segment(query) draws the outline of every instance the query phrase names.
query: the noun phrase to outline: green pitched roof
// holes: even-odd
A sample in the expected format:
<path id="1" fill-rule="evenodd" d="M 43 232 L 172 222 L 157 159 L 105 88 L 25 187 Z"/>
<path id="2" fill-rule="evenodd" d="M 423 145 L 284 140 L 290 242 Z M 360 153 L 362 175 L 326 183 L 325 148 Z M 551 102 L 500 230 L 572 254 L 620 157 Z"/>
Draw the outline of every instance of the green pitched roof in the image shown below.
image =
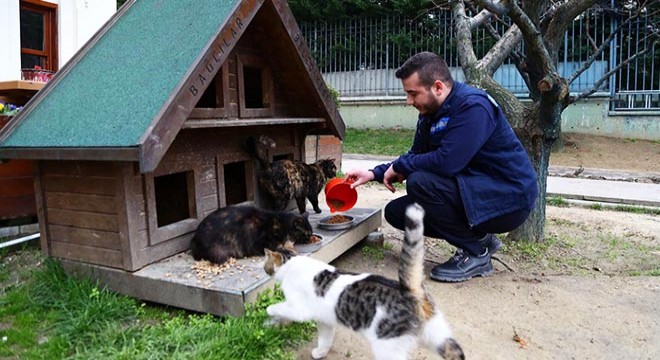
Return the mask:
<path id="1" fill-rule="evenodd" d="M 237 0 L 196 0 L 192 1 L 170 0 L 137 0 L 128 7 L 123 14 L 115 16 L 105 28 L 106 32 L 89 47 L 81 50 L 85 53 L 75 57 L 56 79 L 43 90 L 45 96 L 38 97 L 33 105 L 28 107 L 13 131 L 0 142 L 0 147 L 125 147 L 138 146 L 139 140 L 207 44 L 214 39 L 218 30 L 236 5 Z"/>

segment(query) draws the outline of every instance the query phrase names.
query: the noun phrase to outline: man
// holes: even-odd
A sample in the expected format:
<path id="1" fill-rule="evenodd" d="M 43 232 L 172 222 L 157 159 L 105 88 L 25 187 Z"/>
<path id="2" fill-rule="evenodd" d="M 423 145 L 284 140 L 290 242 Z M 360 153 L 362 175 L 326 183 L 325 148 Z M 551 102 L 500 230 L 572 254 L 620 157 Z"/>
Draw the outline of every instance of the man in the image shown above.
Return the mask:
<path id="1" fill-rule="evenodd" d="M 412 105 L 420 112 L 413 144 L 410 151 L 388 164 L 383 164 L 369 170 L 352 170 L 346 173 L 346 178 L 353 181 L 352 188 L 373 180 L 381 182 L 391 191 L 395 191 L 393 183 L 406 181 L 407 194 L 388 203 L 385 208 L 385 219 L 396 228 L 404 230 L 405 209 L 410 203 L 418 202 L 426 211 L 424 222 L 426 236 L 444 239 L 459 249 L 451 259 L 433 268 L 430 275 L 432 279 L 451 282 L 464 281 L 476 276 L 487 276 L 493 273 L 491 257 L 501 246 L 500 240 L 493 234 L 511 231 L 523 223 L 531 211 L 538 193 L 536 176 L 524 149 L 506 120 L 498 104 L 485 92 L 453 80 L 448 67 L 442 58 L 430 52 L 422 52 L 411 57 L 396 72 L 395 76 L 401 80 L 407 96 L 407 104 Z"/>

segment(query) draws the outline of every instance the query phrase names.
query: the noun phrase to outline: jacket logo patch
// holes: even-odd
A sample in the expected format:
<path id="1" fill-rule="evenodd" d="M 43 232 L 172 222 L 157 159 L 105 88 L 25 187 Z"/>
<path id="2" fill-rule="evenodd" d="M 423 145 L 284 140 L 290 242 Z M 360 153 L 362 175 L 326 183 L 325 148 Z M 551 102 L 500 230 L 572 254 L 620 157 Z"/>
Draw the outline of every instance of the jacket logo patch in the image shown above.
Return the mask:
<path id="1" fill-rule="evenodd" d="M 431 127 L 430 132 L 432 135 L 437 133 L 445 129 L 450 119 L 449 117 L 442 117 Z"/>

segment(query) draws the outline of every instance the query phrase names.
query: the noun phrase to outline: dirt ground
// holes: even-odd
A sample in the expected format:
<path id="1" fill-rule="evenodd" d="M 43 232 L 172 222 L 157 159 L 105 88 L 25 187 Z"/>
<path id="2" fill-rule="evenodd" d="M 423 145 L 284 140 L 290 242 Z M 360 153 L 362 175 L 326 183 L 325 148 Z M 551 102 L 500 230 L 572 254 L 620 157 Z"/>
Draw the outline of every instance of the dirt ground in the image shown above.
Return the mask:
<path id="1" fill-rule="evenodd" d="M 565 147 L 552 153 L 550 159 L 551 165 L 564 166 L 571 166 L 588 168 L 618 170 L 626 170 L 640 172 L 660 172 L 660 140 L 653 141 L 629 139 L 623 139 L 571 133 L 566 133 L 563 138 Z"/>
<path id="2" fill-rule="evenodd" d="M 505 241 L 505 248 L 495 256 L 495 275 L 456 284 L 434 282 L 427 278 L 427 287 L 452 327 L 456 339 L 462 346 L 468 359 L 660 359 L 660 216 L 570 207 L 547 206 L 546 241 L 541 248 L 520 246 Z M 569 135 L 565 149 L 550 157 L 553 165 L 649 172 L 660 172 L 660 142 L 624 140 L 580 135 Z M 346 271 L 378 273 L 396 279 L 401 233 L 383 221 L 380 231 L 384 233 L 386 246 L 382 252 L 366 251 L 358 245 L 332 263 Z M 360 337 L 348 330 L 340 329 L 328 359 L 371 359 L 368 344 Z M 381 186 L 369 185 L 359 188 L 358 207 L 382 208 L 388 201 L 401 195 L 402 189 L 393 194 Z M 426 272 L 437 263 L 445 260 L 455 251 L 442 240 L 426 239 Z M 434 359 L 439 357 L 420 349 L 413 354 L 412 359 Z M 297 358 L 309 358 L 312 342 L 298 352 Z"/>

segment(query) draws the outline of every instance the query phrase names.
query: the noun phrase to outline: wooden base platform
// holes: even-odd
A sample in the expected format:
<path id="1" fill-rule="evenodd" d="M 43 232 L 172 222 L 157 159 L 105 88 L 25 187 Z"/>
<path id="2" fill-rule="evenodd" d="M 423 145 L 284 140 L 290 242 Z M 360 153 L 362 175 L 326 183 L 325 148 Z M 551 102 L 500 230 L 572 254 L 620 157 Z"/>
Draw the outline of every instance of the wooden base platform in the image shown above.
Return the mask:
<path id="1" fill-rule="evenodd" d="M 274 284 L 270 277 L 263 270 L 264 257 L 255 257 L 237 260 L 235 264 L 216 274 L 193 268 L 197 264 L 187 250 L 134 272 L 129 272 L 111 268 L 68 260 L 60 260 L 68 274 L 90 276 L 101 284 L 119 293 L 145 300 L 195 311 L 220 315 L 228 314 L 238 316 L 243 315 L 245 304 L 256 300 L 257 294 Z M 309 215 L 315 232 L 323 237 L 322 247 L 310 256 L 326 262 L 330 262 L 345 252 L 379 227 L 382 222 L 381 209 L 352 209 L 341 214 L 353 216 L 356 221 L 352 228 L 334 231 L 319 229 L 318 222 L 322 217 L 329 216 L 327 212 Z"/>

